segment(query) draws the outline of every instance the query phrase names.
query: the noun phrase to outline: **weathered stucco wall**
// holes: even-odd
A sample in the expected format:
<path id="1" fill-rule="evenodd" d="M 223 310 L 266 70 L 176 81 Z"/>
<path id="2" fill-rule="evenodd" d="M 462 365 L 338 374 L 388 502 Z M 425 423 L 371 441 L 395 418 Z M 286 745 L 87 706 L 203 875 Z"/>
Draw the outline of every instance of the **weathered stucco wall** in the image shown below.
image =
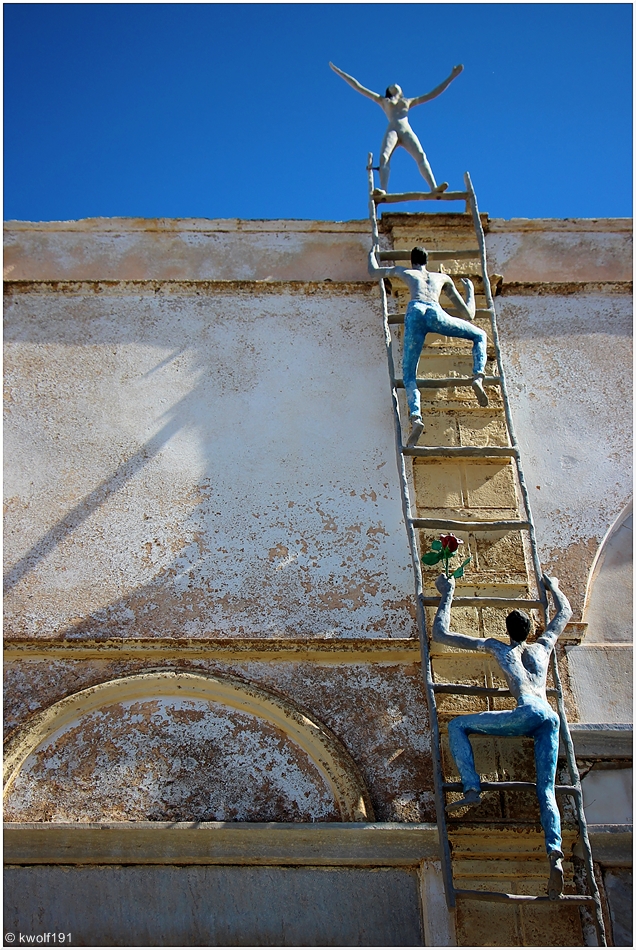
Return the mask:
<path id="1" fill-rule="evenodd" d="M 486 237 L 489 272 L 503 274 L 506 283 L 517 282 L 545 283 L 554 282 L 632 281 L 632 219 L 490 219 Z"/>
<path id="2" fill-rule="evenodd" d="M 188 219 L 154 219 L 114 218 L 64 222 L 36 223 L 10 222 L 6 230 L 5 279 L 89 280 L 132 280 L 185 280 L 336 281 L 367 280 L 368 222 L 259 221 Z"/>
<path id="3" fill-rule="evenodd" d="M 200 291 L 88 284 L 63 293 L 50 286 L 12 295 L 7 305 L 5 372 L 6 395 L 5 456 L 7 594 L 5 631 L 13 636 L 408 636 L 412 634 L 412 579 L 399 499 L 385 362 L 373 290 L 365 286 L 273 287 L 214 286 Z"/>
<path id="4" fill-rule="evenodd" d="M 12 820 L 69 820 L 72 814 L 87 816 L 83 820 L 132 820 L 152 816 L 153 820 L 249 820 L 254 821 L 339 820 L 308 756 L 297 748 L 293 754 L 285 737 L 260 719 L 241 724 L 236 712 L 222 705 L 203 718 L 200 705 L 181 711 L 178 699 L 150 699 L 118 706 L 97 717 L 78 714 L 27 759 L 7 802 Z M 179 657 L 161 662 L 161 667 L 237 677 L 244 682 L 274 690 L 329 728 L 352 754 L 369 793 L 375 817 L 380 821 L 434 821 L 429 726 L 419 666 L 400 663 L 323 663 L 276 662 L 274 655 L 267 662 L 187 661 Z M 43 658 L 8 663 L 5 690 L 7 731 L 28 721 L 29 716 L 80 690 L 156 667 L 156 661 L 54 660 Z M 242 783 L 233 786 L 231 775 L 250 743 L 256 749 L 259 735 L 261 753 L 250 756 L 253 788 L 241 793 Z M 220 768 L 213 732 L 223 733 L 225 764 Z M 302 814 L 299 818 L 298 784 L 303 776 Z M 259 789 L 269 791 L 262 799 L 249 798 Z M 129 794 L 128 785 L 140 786 L 134 797 Z"/>
<path id="5" fill-rule="evenodd" d="M 522 453 L 542 561 L 561 578 L 580 620 L 590 568 L 597 550 L 611 524 L 630 499 L 632 491 L 632 438 L 631 417 L 632 391 L 632 301 L 629 293 L 597 293 L 508 295 L 504 285 L 504 295 L 497 300 L 501 340 L 513 416 Z"/>
<path id="6" fill-rule="evenodd" d="M 181 280 L 368 280 L 367 257 L 370 241 L 368 220 L 335 222 L 281 220 L 265 221 L 240 220 L 112 218 L 62 222 L 8 222 L 5 228 L 4 277 L 9 279 L 76 280 L 176 279 Z M 632 240 L 631 219 L 489 219 L 485 230 L 490 273 L 502 273 L 508 282 L 593 281 L 632 280 L 631 251 Z"/>
<path id="7" fill-rule="evenodd" d="M 380 832 L 434 821 L 430 736 L 415 636 L 413 580 L 400 503 L 390 399 L 377 293 L 367 274 L 368 222 L 111 220 L 8 225 L 5 275 L 8 279 L 5 370 L 6 522 L 6 712 L 9 737 L 33 736 L 53 704 L 67 704 L 68 717 L 26 754 L 8 794 L 7 818 L 36 824 L 129 821 L 166 822 L 290 822 L 339 831 L 343 821 L 375 821 Z M 492 221 L 486 230 L 490 270 L 505 275 L 498 317 L 512 406 L 545 566 L 558 574 L 579 615 L 596 548 L 630 496 L 629 232 L 624 221 Z M 395 848 L 396 869 L 376 868 L 367 847 L 363 871 L 328 868 L 191 868 L 22 868 L 9 873 L 8 909 L 23 931 L 67 905 L 91 942 L 156 942 L 157 914 L 171 908 L 164 932 L 178 942 L 245 942 L 312 943 L 318 933 L 338 944 L 429 944 L 547 942 L 568 945 L 579 939 L 578 913 L 545 915 L 545 908 L 461 910 L 457 939 L 443 901 L 439 869 L 415 879 L 430 824 L 413 830 L 421 839 L 415 860 Z M 257 708 L 159 690 L 83 708 L 77 692 L 106 688 L 157 670 L 157 675 L 232 678 L 247 692 L 266 691 L 291 708 L 290 719 L 331 736 L 368 813 L 347 818 L 315 746 Z M 469 886 L 490 866 L 493 888 L 539 891 L 545 871 L 534 796 L 488 795 L 476 816 L 494 829 L 504 822 L 534 841 L 537 861 L 516 860 L 528 842 L 501 844 L 496 833 L 466 845 L 454 824 L 460 878 Z M 484 775 L 532 779 L 530 742 L 477 742 L 478 767 Z M 483 573 L 504 561 L 511 585 L 524 571 L 520 549 L 502 544 L 495 552 L 480 538 L 473 553 Z M 453 488 L 432 467 L 416 475 L 425 511 Z M 496 465 L 470 483 L 462 474 L 465 497 L 491 508 Z M 473 696 L 440 700 L 441 719 L 478 708 Z M 223 905 L 201 930 L 202 904 L 211 887 Z M 449 652 L 444 671 L 465 678 L 465 665 Z M 102 897 L 87 915 L 81 913 L 95 879 Z M 325 925 L 320 908 L 335 901 L 344 912 Z M 471 631 L 475 612 L 457 610 L 455 619 Z M 477 426 L 478 438 L 500 440 L 502 431 Z M 153 828 L 142 852 L 153 864 Z M 274 863 L 294 863 L 294 845 Z M 479 666 L 471 671 L 478 683 L 491 674 Z M 122 908 L 116 919 L 104 915 L 112 903 Z M 449 427 L 441 416 L 431 439 Z M 346 846 L 335 863 L 352 863 Z M 255 863 L 248 847 L 240 863 Z M 388 215 L 381 240 L 390 241 Z M 576 833 L 566 824 L 568 849 Z"/>
<path id="8" fill-rule="evenodd" d="M 72 926 L 72 946 L 312 946 L 317 934 L 324 946 L 419 946 L 423 944 L 418 891 L 418 875 L 415 869 L 193 867 L 189 868 L 136 867 L 120 868 L 97 867 L 91 868 L 9 868 L 5 888 L 5 927 L 23 933 L 60 932 L 61 920 Z"/>

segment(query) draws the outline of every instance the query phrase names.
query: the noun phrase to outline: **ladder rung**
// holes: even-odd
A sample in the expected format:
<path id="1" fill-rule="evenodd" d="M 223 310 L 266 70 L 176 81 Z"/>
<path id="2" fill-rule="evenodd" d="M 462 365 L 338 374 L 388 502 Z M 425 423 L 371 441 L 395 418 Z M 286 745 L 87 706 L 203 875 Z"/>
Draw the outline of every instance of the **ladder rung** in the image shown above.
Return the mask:
<path id="1" fill-rule="evenodd" d="M 597 903 L 593 897 L 586 895 L 561 895 L 557 898 L 551 898 L 547 896 L 517 895 L 500 892 L 480 891 L 461 889 L 454 889 L 455 897 L 492 902 L 529 903 L 544 903 L 554 905 L 565 903 L 592 904 Z"/>
<path id="2" fill-rule="evenodd" d="M 479 259 L 480 253 L 478 248 L 469 248 L 471 249 L 441 250 L 428 250 L 428 261 L 461 260 L 468 259 L 470 260 Z M 381 251 L 376 255 L 380 261 L 394 260 L 395 261 L 411 261 L 411 250 L 395 250 Z"/>
<path id="3" fill-rule="evenodd" d="M 432 688 L 435 693 L 439 693 L 459 695 L 475 695 L 508 697 L 512 695 L 508 688 L 498 687 L 484 687 L 467 684 L 449 684 L 433 683 Z M 557 696 L 560 695 L 556 689 L 546 689 L 546 695 Z"/>
<path id="4" fill-rule="evenodd" d="M 442 446 L 428 447 L 407 445 L 402 447 L 402 454 L 418 458 L 518 458 L 518 449 L 512 447 L 484 446 Z"/>
<path id="5" fill-rule="evenodd" d="M 405 319 L 405 312 L 389 313 L 388 316 L 388 321 L 390 325 L 394 325 L 403 324 Z M 452 316 L 458 317 L 462 317 L 464 316 L 457 308 L 443 307 L 444 312 Z M 485 317 L 491 315 L 492 311 L 488 309 L 481 308 L 476 310 L 475 316 Z"/>
<path id="6" fill-rule="evenodd" d="M 536 790 L 536 783 L 526 782 L 503 781 L 501 782 L 481 782 L 480 791 L 498 791 L 502 790 L 519 791 Z M 555 793 L 562 795 L 571 795 L 575 797 L 579 796 L 579 791 L 575 786 L 561 785 L 555 785 Z M 461 782 L 446 782 L 442 784 L 443 791 L 452 791 L 463 792 L 463 787 Z M 497 738 L 509 738 L 506 736 L 497 736 Z"/>
<path id="7" fill-rule="evenodd" d="M 469 195 L 465 192 L 455 191 L 440 192 L 442 193 L 422 192 L 417 192 L 380 194 L 372 193 L 373 200 L 376 204 L 404 202 L 411 201 L 445 200 L 446 201 L 467 200 Z"/>
<path id="8" fill-rule="evenodd" d="M 486 521 L 452 521 L 447 519 L 421 518 L 411 518 L 410 522 L 415 528 L 426 529 L 431 528 L 454 531 L 506 531 L 529 530 L 531 526 L 528 521 L 516 520 Z"/>
<path id="9" fill-rule="evenodd" d="M 464 387 L 471 386 L 474 378 L 472 377 L 441 377 L 437 378 L 425 377 L 420 377 L 416 378 L 416 384 L 419 389 L 434 389 L 454 387 Z M 487 376 L 483 378 L 483 384 L 487 386 L 501 385 L 501 378 L 494 376 Z M 394 386 L 400 389 L 404 388 L 403 379 L 398 377 L 394 381 Z"/>
<path id="10" fill-rule="evenodd" d="M 436 808 L 440 830 L 440 858 L 448 908 L 455 906 L 455 898 L 506 903 L 595 905 L 595 924 L 599 945 L 606 945 L 600 900 L 591 866 L 592 856 L 586 834 L 581 785 L 571 746 L 566 749 L 571 785 L 555 786 L 557 794 L 574 796 L 587 864 L 590 894 L 526 895 L 456 888 L 453 882 L 453 865 L 442 791 L 462 791 L 461 783 L 444 783 L 441 768 L 440 736 L 435 696 L 442 693 L 481 696 L 511 696 L 510 690 L 502 687 L 484 687 L 458 683 L 432 683 L 433 672 L 423 617 L 420 609 L 419 625 L 428 687 L 426 693 L 434 738 L 433 765 L 436 788 Z M 422 201 L 465 201 L 465 214 L 456 218 L 472 218 L 477 252 L 472 248 L 439 249 L 429 252 L 431 261 L 455 261 L 450 267 L 433 264 L 431 270 L 464 272 L 448 274 L 458 290 L 462 277 L 471 277 L 475 288 L 476 316 L 490 319 L 496 347 L 497 329 L 493 298 L 502 292 L 503 276 L 489 276 L 485 262 L 486 250 L 483 221 L 488 217 L 480 214 L 470 175 L 464 175 L 465 191 L 434 193 L 412 192 L 385 194 L 375 187 L 371 153 L 368 160 L 369 203 L 374 247 L 379 245 L 378 207 L 385 204 Z M 406 515 L 411 503 L 405 457 L 416 459 L 490 459 L 515 459 L 520 467 L 519 446 L 421 446 L 401 445 L 402 498 Z M 443 521 L 437 518 L 408 518 L 409 540 L 414 567 L 419 561 L 415 528 L 467 531 L 511 531 L 532 529 L 530 523 L 520 519 L 521 509 L 516 520 L 476 522 Z M 532 587 L 528 586 L 528 597 L 487 597 L 459 596 L 453 600 L 456 607 L 524 608 L 543 612 L 547 606 L 540 600 L 529 599 Z M 403 387 L 403 381 L 396 379 L 393 360 L 394 341 L 400 334 L 391 333 L 387 327 L 405 323 L 405 312 L 389 313 L 385 295 L 383 306 L 387 338 L 387 352 L 394 404 L 397 400 L 396 387 Z M 417 387 L 432 392 L 472 385 L 473 377 L 417 378 Z M 528 782 L 482 783 L 482 790 L 537 790 L 536 784 Z M 444 341 L 432 351 L 447 360 L 447 373 L 455 371 L 454 361 L 459 349 Z M 377 259 L 396 263 L 409 261 L 411 251 L 406 248 L 380 251 Z M 546 695 L 560 697 L 561 689 L 556 658 L 553 653 L 551 661 L 556 688 L 546 690 Z M 492 377 L 484 379 L 485 385 L 500 386 L 504 407 L 509 414 L 503 377 Z M 437 607 L 442 598 L 423 595 L 420 587 L 419 606 Z M 396 437 L 405 440 L 399 407 L 395 405 Z M 494 590 L 479 580 L 479 575 L 465 591 Z M 447 314 L 466 318 L 465 308 L 460 313 L 449 296 Z M 396 309 L 407 306 L 401 290 L 390 305 Z M 525 584 L 503 586 L 503 591 L 525 590 Z M 561 727 L 567 735 L 567 722 L 561 706 Z M 536 544 L 531 531 L 534 562 L 538 566 Z M 475 401 L 469 401 L 461 410 L 472 412 Z M 448 239 L 450 243 L 464 243 L 464 236 Z M 450 404 L 452 413 L 458 411 L 454 397 Z M 519 479 L 524 492 L 523 475 L 519 466 Z M 439 212 L 440 208 L 430 207 L 428 214 Z M 391 282 L 385 279 L 386 290 L 391 290 Z"/>
<path id="11" fill-rule="evenodd" d="M 513 608 L 521 606 L 530 609 L 540 609 L 544 606 L 541 601 L 537 600 L 518 598 L 476 597 L 461 597 L 453 597 L 453 606 L 495 607 L 504 608 L 512 607 Z M 430 597 L 422 596 L 421 601 L 424 606 L 438 606 L 440 602 L 440 597 Z"/>

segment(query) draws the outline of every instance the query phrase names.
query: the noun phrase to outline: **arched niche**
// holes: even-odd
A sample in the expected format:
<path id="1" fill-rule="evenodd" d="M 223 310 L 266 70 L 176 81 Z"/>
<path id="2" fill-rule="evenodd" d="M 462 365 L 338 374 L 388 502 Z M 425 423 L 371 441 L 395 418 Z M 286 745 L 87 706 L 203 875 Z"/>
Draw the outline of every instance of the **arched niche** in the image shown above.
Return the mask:
<path id="1" fill-rule="evenodd" d="M 630 724 L 633 719 L 632 705 L 633 695 L 632 679 L 633 673 L 633 504 L 629 503 L 606 533 L 591 568 L 586 589 L 583 618 L 587 625 L 585 637 L 580 644 L 567 650 L 570 678 L 581 721 L 587 723 Z"/>
<path id="2" fill-rule="evenodd" d="M 610 528 L 602 541 L 591 568 L 586 589 L 583 619 L 587 624 L 586 642 L 600 643 L 633 642 L 633 502 L 630 501 Z"/>
<path id="3" fill-rule="evenodd" d="M 373 821 L 370 799 L 354 761 L 340 742 L 324 725 L 275 693 L 237 679 L 173 670 L 159 670 L 107 681 L 67 697 L 32 717 L 8 739 L 5 757 L 5 800 L 8 820 L 214 820 Z"/>

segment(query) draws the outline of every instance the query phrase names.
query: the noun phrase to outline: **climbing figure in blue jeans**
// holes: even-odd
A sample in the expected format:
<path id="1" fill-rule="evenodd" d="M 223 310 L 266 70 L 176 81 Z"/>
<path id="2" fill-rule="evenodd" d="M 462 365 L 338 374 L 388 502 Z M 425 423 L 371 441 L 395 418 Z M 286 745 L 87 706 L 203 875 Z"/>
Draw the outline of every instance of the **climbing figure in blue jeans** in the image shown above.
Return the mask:
<path id="1" fill-rule="evenodd" d="M 404 385 L 410 414 L 411 430 L 407 445 L 415 445 L 424 429 L 421 413 L 420 394 L 416 383 L 417 366 L 427 333 L 436 333 L 447 336 L 471 340 L 473 344 L 473 370 L 472 387 L 481 406 L 487 407 L 488 399 L 483 387 L 487 350 L 487 337 L 485 331 L 473 324 L 475 314 L 474 287 L 470 279 L 462 278 L 466 294 L 466 301 L 462 298 L 449 275 L 427 271 L 427 253 L 422 247 L 414 247 L 411 252 L 411 268 L 378 266 L 376 254 L 378 248 L 374 247 L 369 254 L 369 273 L 376 278 L 397 277 L 409 287 L 411 299 L 406 309 L 402 367 Z M 465 319 L 454 318 L 441 308 L 439 301 L 442 290 L 458 310 L 465 315 Z"/>
<path id="2" fill-rule="evenodd" d="M 529 645 L 526 640 L 531 630 L 531 620 L 523 611 L 513 610 L 505 620 L 510 640 L 507 644 L 495 638 L 482 639 L 450 632 L 450 613 L 456 579 L 442 575 L 435 582 L 441 596 L 432 631 L 433 641 L 461 649 L 489 653 L 497 660 L 517 705 L 515 709 L 464 715 L 450 721 L 448 727 L 450 749 L 462 779 L 464 798 L 446 805 L 446 811 L 480 803 L 480 777 L 475 768 L 473 751 L 468 736 L 472 734 L 533 737 L 536 769 L 536 789 L 550 866 L 548 893 L 551 898 L 557 898 L 563 891 L 562 844 L 560 818 L 554 789 L 559 741 L 559 717 L 547 702 L 546 685 L 549 660 L 553 648 L 572 614 L 568 600 L 559 589 L 558 580 L 543 574 L 545 589 L 551 591 L 557 612 L 545 632 Z"/>

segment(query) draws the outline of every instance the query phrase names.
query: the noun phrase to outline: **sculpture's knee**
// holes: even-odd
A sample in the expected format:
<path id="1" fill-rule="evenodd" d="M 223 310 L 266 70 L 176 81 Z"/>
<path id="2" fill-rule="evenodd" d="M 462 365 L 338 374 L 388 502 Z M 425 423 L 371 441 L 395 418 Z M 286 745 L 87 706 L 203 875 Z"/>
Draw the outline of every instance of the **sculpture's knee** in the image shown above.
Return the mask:
<path id="1" fill-rule="evenodd" d="M 453 741 L 455 738 L 464 736 L 465 732 L 462 721 L 462 717 L 459 717 L 452 720 L 448 724 L 448 729 L 449 741 Z"/>

